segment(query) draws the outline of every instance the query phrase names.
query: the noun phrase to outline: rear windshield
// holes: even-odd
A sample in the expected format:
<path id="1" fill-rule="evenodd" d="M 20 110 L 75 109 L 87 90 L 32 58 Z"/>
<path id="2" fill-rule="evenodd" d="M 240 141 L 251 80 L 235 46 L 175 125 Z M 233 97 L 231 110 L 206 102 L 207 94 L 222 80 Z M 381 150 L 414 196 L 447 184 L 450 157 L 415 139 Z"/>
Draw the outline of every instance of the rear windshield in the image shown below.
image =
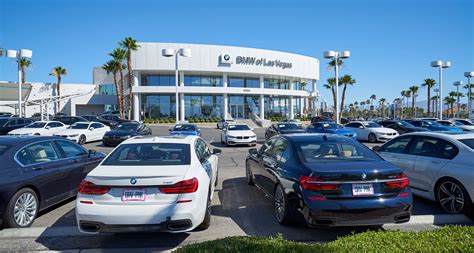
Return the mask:
<path id="1" fill-rule="evenodd" d="M 72 129 L 87 129 L 89 126 L 89 124 L 76 123 L 74 124 L 69 128 Z"/>
<path id="2" fill-rule="evenodd" d="M 176 125 L 173 129 L 173 131 L 195 131 L 196 129 L 197 128 L 193 125 Z"/>
<path id="3" fill-rule="evenodd" d="M 137 124 L 122 124 L 117 127 L 117 130 L 128 131 L 136 131 L 134 130 L 138 129 L 139 125 Z"/>
<path id="4" fill-rule="evenodd" d="M 303 142 L 295 143 L 296 148 L 300 158 L 304 163 L 334 162 L 361 161 L 379 161 L 382 159 L 372 151 L 356 141 L 352 142 L 336 142 L 326 141 L 321 143 L 313 142 Z"/>
<path id="5" fill-rule="evenodd" d="M 278 124 L 278 127 L 282 130 L 297 130 L 301 128 L 296 124 L 292 123 L 286 123 L 284 124 Z"/>
<path id="6" fill-rule="evenodd" d="M 459 139 L 459 141 L 463 143 L 469 147 L 474 150 L 474 139 Z"/>
<path id="7" fill-rule="evenodd" d="M 42 128 L 47 124 L 44 122 L 35 122 L 30 124 L 26 126 L 24 127 L 26 128 Z"/>
<path id="8" fill-rule="evenodd" d="M 135 166 L 158 165 L 190 165 L 190 144 L 162 143 L 147 143 L 145 144 L 141 143 L 139 144 L 122 144 L 111 153 L 101 165 L 128 166 Z"/>

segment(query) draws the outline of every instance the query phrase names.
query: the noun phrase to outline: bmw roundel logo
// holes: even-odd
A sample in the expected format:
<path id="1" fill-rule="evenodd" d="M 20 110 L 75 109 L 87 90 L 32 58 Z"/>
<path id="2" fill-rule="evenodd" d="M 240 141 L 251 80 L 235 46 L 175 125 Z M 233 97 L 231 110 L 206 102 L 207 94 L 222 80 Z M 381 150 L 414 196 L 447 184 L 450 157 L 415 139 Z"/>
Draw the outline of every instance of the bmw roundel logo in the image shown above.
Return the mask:
<path id="1" fill-rule="evenodd" d="M 137 182 L 136 178 L 131 178 L 130 181 L 131 184 L 133 185 L 137 183 Z"/>
<path id="2" fill-rule="evenodd" d="M 361 178 L 362 180 L 366 180 L 367 179 L 367 175 L 364 173 L 362 173 Z"/>
<path id="3" fill-rule="evenodd" d="M 230 59 L 230 55 L 226 54 L 225 54 L 223 58 L 224 58 L 225 61 L 229 61 Z"/>

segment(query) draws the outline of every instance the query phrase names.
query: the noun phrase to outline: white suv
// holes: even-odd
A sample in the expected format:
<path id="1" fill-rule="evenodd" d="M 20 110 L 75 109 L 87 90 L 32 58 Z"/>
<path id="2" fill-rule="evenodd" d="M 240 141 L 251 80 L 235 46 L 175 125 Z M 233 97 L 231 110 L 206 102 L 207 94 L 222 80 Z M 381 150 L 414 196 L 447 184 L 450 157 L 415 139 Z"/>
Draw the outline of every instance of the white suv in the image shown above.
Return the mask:
<path id="1" fill-rule="evenodd" d="M 196 228 L 205 229 L 209 227 L 211 216 L 211 202 L 217 181 L 218 149 L 211 151 L 206 143 L 200 137 L 194 136 L 178 137 L 137 137 L 127 140 L 114 149 L 102 162 L 99 166 L 92 170 L 80 184 L 76 204 L 76 215 L 79 228 L 84 233 L 147 231 L 186 232 Z"/>

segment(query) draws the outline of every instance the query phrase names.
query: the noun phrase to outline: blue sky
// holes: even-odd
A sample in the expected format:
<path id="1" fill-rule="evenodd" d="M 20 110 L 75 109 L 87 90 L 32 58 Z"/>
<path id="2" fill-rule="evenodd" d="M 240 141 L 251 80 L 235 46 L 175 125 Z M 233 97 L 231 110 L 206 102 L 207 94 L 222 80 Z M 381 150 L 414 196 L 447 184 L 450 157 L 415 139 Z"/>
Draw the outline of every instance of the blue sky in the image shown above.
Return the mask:
<path id="1" fill-rule="evenodd" d="M 351 74 L 358 84 L 348 90 L 348 101 L 365 100 L 373 93 L 390 101 L 399 96 L 401 90 L 413 85 L 420 85 L 423 79 L 430 77 L 438 80 L 438 71 L 430 66 L 430 61 L 439 59 L 452 61 L 452 67 L 444 71 L 445 92 L 453 89 L 452 83 L 457 80 L 467 82 L 463 76 L 464 71 L 474 71 L 474 1 L 468 0 L 321 0 L 305 1 L 297 0 L 277 1 L 200 1 L 104 0 L 98 1 L 74 0 L 0 0 L 0 48 L 28 48 L 34 51 L 33 64 L 27 73 L 27 80 L 53 82 L 53 78 L 48 75 L 50 69 L 59 64 L 70 71 L 63 82 L 76 83 L 90 83 L 92 79 L 92 67 L 101 65 L 109 59 L 108 54 L 123 37 L 130 36 L 140 41 L 155 42 L 179 42 L 243 46 L 286 51 L 321 58 L 321 79 L 318 83 L 323 96 L 330 102 L 330 92 L 321 86 L 334 73 L 326 71 L 326 60 L 322 59 L 322 51 L 330 49 L 352 51 L 341 74 Z M 0 58 L 0 80 L 16 80 L 16 65 L 10 58 Z M 420 100 L 426 98 L 426 89 L 421 89 Z"/>

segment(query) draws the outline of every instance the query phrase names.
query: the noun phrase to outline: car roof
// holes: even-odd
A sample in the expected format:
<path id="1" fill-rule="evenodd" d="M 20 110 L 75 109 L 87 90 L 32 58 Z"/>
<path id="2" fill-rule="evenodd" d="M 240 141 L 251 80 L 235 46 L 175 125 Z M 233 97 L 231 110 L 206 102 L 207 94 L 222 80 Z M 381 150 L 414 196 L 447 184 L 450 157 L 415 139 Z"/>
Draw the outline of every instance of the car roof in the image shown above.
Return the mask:
<path id="1" fill-rule="evenodd" d="M 177 124 L 174 126 L 179 126 L 177 125 L 184 126 L 192 126 L 197 127 L 197 125 L 196 124 L 184 123 L 182 124 Z"/>
<path id="2" fill-rule="evenodd" d="M 339 141 L 346 140 L 351 140 L 353 139 L 347 137 L 335 134 L 312 133 L 296 133 L 294 134 L 288 134 L 280 135 L 288 139 L 296 142 L 305 141 L 336 141 L 341 140 Z"/>
<path id="3" fill-rule="evenodd" d="M 38 141 L 47 140 L 63 140 L 65 139 L 59 137 L 45 136 L 20 136 L 6 135 L 4 136 L 0 136 L 0 144 L 3 145 L 13 145 L 11 146 L 23 145 L 34 142 Z"/>
<path id="4" fill-rule="evenodd" d="M 457 139 L 455 140 L 464 139 L 469 139 L 473 138 L 474 140 L 474 133 L 464 132 L 416 132 L 412 133 L 408 133 L 403 135 L 404 136 L 412 135 L 427 136 L 438 137 L 452 139 Z"/>
<path id="5" fill-rule="evenodd" d="M 376 123 L 373 121 L 350 121 L 352 122 L 348 122 L 351 123 Z"/>
<path id="6" fill-rule="evenodd" d="M 131 144 L 150 143 L 173 143 L 190 144 L 194 143 L 194 141 L 200 137 L 196 136 L 191 136 L 178 135 L 174 136 L 139 136 L 128 139 L 121 143 L 126 144 Z"/>
<path id="7" fill-rule="evenodd" d="M 58 123 L 65 124 L 59 121 L 54 120 L 52 121 L 36 121 L 32 123 Z"/>

